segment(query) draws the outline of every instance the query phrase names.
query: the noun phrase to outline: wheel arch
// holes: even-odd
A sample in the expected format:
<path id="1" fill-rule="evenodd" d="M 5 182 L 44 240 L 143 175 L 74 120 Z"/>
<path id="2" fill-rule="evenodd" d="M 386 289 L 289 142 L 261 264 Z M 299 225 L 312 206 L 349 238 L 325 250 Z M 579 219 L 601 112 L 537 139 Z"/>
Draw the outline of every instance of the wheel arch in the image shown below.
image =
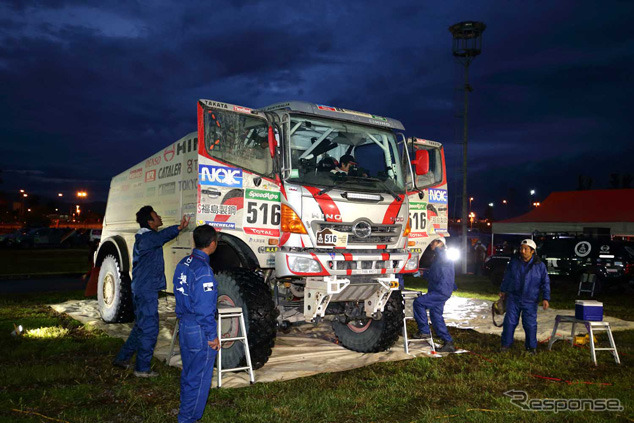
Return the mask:
<path id="1" fill-rule="evenodd" d="M 252 250 L 243 240 L 231 235 L 223 233 L 218 233 L 218 246 L 215 252 L 210 258 L 210 263 L 215 272 L 239 267 L 254 270 L 258 268 L 259 264 L 257 258 Z"/>
<path id="2" fill-rule="evenodd" d="M 95 267 L 99 267 L 106 256 L 110 254 L 115 254 L 119 260 L 121 267 L 122 267 L 121 272 L 128 275 L 130 271 L 130 264 L 129 255 L 126 243 L 122 236 L 116 236 L 110 237 L 103 241 L 101 243 L 95 257 Z"/>

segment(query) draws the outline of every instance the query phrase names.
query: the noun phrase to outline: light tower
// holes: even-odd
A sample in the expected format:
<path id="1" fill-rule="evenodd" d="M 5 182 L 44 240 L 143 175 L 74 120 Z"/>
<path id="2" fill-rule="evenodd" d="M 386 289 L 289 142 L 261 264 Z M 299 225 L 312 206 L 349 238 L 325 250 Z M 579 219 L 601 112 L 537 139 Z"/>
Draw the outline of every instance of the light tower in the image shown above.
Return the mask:
<path id="1" fill-rule="evenodd" d="M 482 38 L 482 34 L 486 27 L 482 22 L 466 21 L 452 25 L 449 29 L 453 37 L 453 41 L 452 52 L 457 61 L 464 66 L 464 110 L 463 119 L 464 123 L 463 130 L 463 170 L 462 211 L 461 216 L 462 238 L 462 248 L 464 255 L 462 262 L 462 273 L 467 273 L 467 199 L 467 162 L 468 128 L 468 94 L 472 89 L 468 81 L 468 72 L 469 66 L 476 56 L 481 53 Z"/>

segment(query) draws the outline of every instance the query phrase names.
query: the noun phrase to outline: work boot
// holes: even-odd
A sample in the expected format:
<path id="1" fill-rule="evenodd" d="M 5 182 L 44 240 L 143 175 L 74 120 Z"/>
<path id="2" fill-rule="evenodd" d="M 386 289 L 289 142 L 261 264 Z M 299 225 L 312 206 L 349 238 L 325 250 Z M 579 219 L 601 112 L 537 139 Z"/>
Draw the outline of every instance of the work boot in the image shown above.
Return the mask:
<path id="1" fill-rule="evenodd" d="M 141 371 L 136 371 L 135 369 L 134 374 L 134 376 L 142 378 L 151 378 L 158 377 L 159 375 L 159 373 L 151 370 L 143 372 Z"/>
<path id="2" fill-rule="evenodd" d="M 502 345 L 500 349 L 500 352 L 505 353 L 505 352 L 509 352 L 511 348 L 512 347 L 508 346 Z"/>
<path id="3" fill-rule="evenodd" d="M 431 339 L 431 335 L 430 333 L 426 333 L 418 332 L 411 337 L 412 339 L 429 340 Z"/>
<path id="4" fill-rule="evenodd" d="M 526 350 L 528 354 L 535 355 L 537 354 L 537 350 L 534 348 L 529 348 Z"/>
<path id="5" fill-rule="evenodd" d="M 118 367 L 125 370 L 129 370 L 131 367 L 131 365 L 129 361 L 120 361 L 115 359 L 112 363 L 113 366 Z"/>
<path id="6" fill-rule="evenodd" d="M 456 351 L 456 349 L 452 341 L 447 341 L 449 342 L 445 342 L 444 344 L 441 348 L 437 349 L 437 352 L 447 352 L 452 353 Z"/>

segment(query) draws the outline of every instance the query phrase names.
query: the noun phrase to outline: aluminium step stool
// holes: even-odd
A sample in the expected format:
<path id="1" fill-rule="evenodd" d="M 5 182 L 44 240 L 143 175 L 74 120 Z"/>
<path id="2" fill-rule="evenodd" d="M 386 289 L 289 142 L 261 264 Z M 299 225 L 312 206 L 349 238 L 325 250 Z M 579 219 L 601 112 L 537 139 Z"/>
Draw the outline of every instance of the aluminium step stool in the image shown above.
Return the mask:
<path id="1" fill-rule="evenodd" d="M 407 320 L 414 320 L 413 311 L 413 301 L 419 296 L 423 293 L 416 291 L 407 291 L 403 290 L 401 293 L 403 297 L 404 301 L 403 335 L 404 341 L 404 353 L 409 354 L 409 342 L 421 341 L 427 343 L 431 347 L 431 351 L 435 353 L 436 351 L 431 330 L 430 331 L 430 336 L 429 340 L 409 340 L 407 333 L 407 328 L 406 324 Z"/>
<path id="2" fill-rule="evenodd" d="M 250 384 L 256 383 L 252 366 L 246 330 L 242 308 L 238 307 L 218 307 L 218 320 L 217 324 L 218 336 L 220 347 L 218 351 L 217 364 L 218 388 L 222 387 L 222 374 L 226 372 L 233 372 L 246 370 L 249 372 Z M 243 342 L 247 366 L 225 369 L 222 368 L 222 345 L 226 342 Z M 236 336 L 223 338 L 222 335 L 222 319 L 233 319 L 237 318 L 239 322 L 239 331 Z"/>
<path id="3" fill-rule="evenodd" d="M 219 348 L 216 362 L 217 366 L 218 388 L 222 386 L 222 373 L 235 371 L 248 370 L 251 384 L 255 383 L 254 372 L 253 372 L 243 314 L 241 307 L 219 307 L 217 325 L 219 344 Z M 247 366 L 235 368 L 222 369 L 222 342 L 242 342 L 244 343 Z M 239 324 L 239 331 L 237 337 L 222 337 L 222 319 L 232 319 L 237 317 Z M 179 319 L 176 318 L 174 330 L 172 336 L 169 352 L 166 359 L 166 364 L 170 365 L 171 360 L 174 355 L 174 349 L 175 341 L 179 331 Z M 241 332 L 242 336 L 239 335 Z"/>
<path id="4" fill-rule="evenodd" d="M 553 344 L 556 340 L 565 338 L 563 337 L 557 337 L 556 332 L 560 323 L 570 323 L 572 324 L 570 345 L 574 344 L 575 329 L 577 324 L 583 324 L 588 332 L 592 360 L 595 366 L 597 366 L 596 351 L 611 351 L 616 363 L 620 365 L 620 359 L 618 353 L 609 323 L 604 321 L 592 321 L 576 319 L 574 316 L 561 315 L 557 315 L 555 321 L 554 327 L 548 345 L 548 349 L 551 350 Z M 594 333 L 600 331 L 606 331 L 610 345 L 610 348 L 596 348 L 594 342 Z"/>
<path id="5" fill-rule="evenodd" d="M 577 296 L 579 297 L 581 293 L 590 293 L 590 297 L 594 297 L 594 294 L 597 276 L 596 273 L 586 272 L 581 275 L 578 290 Z"/>

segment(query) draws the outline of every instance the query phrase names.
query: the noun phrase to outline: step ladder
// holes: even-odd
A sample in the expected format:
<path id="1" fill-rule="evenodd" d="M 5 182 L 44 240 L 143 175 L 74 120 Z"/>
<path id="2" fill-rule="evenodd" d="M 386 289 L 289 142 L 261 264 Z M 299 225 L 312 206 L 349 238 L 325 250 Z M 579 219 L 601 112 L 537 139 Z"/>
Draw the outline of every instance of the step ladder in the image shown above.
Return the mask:
<path id="1" fill-rule="evenodd" d="M 557 335 L 557 330 L 560 324 L 565 323 L 572 323 L 571 336 L 571 345 L 573 345 L 576 332 L 576 324 L 583 324 L 589 335 L 589 342 L 592 360 L 595 366 L 597 366 L 596 351 L 611 351 L 616 363 L 620 365 L 620 360 L 616 346 L 609 323 L 604 321 L 590 321 L 577 319 L 573 316 L 557 315 L 555 320 L 555 324 L 548 345 L 548 349 L 551 350 L 553 343 L 559 339 L 563 339 L 563 337 Z M 607 332 L 610 348 L 599 348 L 595 347 L 594 334 L 599 331 L 603 331 Z"/>
<path id="2" fill-rule="evenodd" d="M 218 322 L 217 326 L 218 330 L 218 336 L 220 347 L 218 351 L 217 366 L 218 388 L 222 387 L 222 374 L 228 372 L 234 372 L 248 370 L 251 384 L 255 383 L 254 373 L 253 371 L 249 349 L 246 328 L 242 308 L 238 307 L 218 307 Z M 244 345 L 245 356 L 247 366 L 224 369 L 222 367 L 222 345 L 227 342 L 242 342 Z M 222 338 L 222 321 L 228 319 L 234 319 L 237 318 L 239 323 L 239 331 L 237 335 L 238 336 Z"/>
<path id="3" fill-rule="evenodd" d="M 241 307 L 219 307 L 217 324 L 218 336 L 220 346 L 216 362 L 217 366 L 218 388 L 222 386 L 222 373 L 248 370 L 251 384 L 255 383 L 254 372 L 253 372 L 243 314 Z M 243 342 L 244 344 L 247 366 L 227 369 L 222 369 L 222 346 L 223 342 Z M 238 318 L 239 328 L 238 336 L 232 337 L 222 338 L 222 319 L 233 319 Z M 170 346 L 169 352 L 166 358 L 166 364 L 169 366 L 174 355 L 174 347 L 176 338 L 179 332 L 179 319 L 176 318 Z"/>
<path id="4" fill-rule="evenodd" d="M 404 352 L 409 355 L 409 343 L 419 341 L 427 343 L 430 347 L 432 352 L 435 353 L 436 352 L 435 345 L 430 329 L 430 338 L 427 340 L 422 340 L 417 339 L 413 340 L 409 340 L 407 333 L 407 326 L 406 324 L 407 320 L 414 320 L 413 309 L 413 301 L 417 298 L 423 293 L 415 291 L 406 291 L 401 291 L 404 301 L 403 335 L 404 341 Z"/>
<path id="5" fill-rule="evenodd" d="M 578 297 L 582 293 L 590 293 L 590 297 L 594 297 L 595 286 L 597 277 L 596 273 L 586 272 L 581 275 L 578 290 Z"/>

